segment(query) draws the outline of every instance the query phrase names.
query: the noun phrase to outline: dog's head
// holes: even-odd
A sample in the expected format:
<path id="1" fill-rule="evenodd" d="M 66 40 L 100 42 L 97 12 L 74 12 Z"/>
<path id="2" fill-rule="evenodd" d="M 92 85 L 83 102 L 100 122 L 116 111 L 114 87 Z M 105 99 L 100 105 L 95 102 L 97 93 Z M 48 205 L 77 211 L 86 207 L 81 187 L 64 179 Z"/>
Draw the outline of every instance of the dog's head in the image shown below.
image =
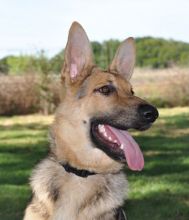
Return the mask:
<path id="1" fill-rule="evenodd" d="M 52 130 L 55 144 L 52 150 L 59 162 L 67 162 L 73 166 L 80 169 L 87 169 L 98 173 L 105 172 L 113 172 L 119 170 L 126 161 L 130 169 L 135 170 L 141 170 L 144 165 L 144 159 L 139 147 L 127 130 L 131 128 L 142 130 L 148 129 L 158 116 L 158 111 L 154 107 L 143 100 L 135 96 L 131 85 L 129 81 L 133 71 L 135 60 L 135 48 L 133 39 L 129 38 L 120 45 L 114 58 L 107 71 L 103 71 L 96 67 L 93 61 L 92 49 L 86 33 L 78 23 L 74 22 L 71 27 L 65 52 L 65 57 L 62 75 L 62 80 L 65 98 L 57 110 L 54 124 Z"/>

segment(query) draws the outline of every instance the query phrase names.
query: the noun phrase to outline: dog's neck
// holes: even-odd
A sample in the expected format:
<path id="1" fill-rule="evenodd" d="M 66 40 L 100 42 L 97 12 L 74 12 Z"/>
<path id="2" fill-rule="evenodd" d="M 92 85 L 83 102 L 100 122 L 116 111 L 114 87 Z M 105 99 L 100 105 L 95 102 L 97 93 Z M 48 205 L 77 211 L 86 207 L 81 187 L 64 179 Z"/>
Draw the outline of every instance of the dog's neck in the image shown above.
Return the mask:
<path id="1" fill-rule="evenodd" d="M 86 170 L 80 169 L 82 170 L 73 167 L 71 166 L 67 163 L 65 164 L 61 164 L 64 168 L 66 172 L 75 174 L 76 175 L 80 177 L 86 178 L 87 177 L 93 175 L 97 175 L 95 174 L 97 173 Z"/>

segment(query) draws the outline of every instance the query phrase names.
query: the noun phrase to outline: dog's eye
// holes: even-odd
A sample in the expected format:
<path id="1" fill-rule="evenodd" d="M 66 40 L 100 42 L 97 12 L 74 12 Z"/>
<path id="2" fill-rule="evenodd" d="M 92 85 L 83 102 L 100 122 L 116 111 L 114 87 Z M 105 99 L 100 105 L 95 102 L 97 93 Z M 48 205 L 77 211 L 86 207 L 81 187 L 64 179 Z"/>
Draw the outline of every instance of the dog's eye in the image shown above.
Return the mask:
<path id="1" fill-rule="evenodd" d="M 98 92 L 106 96 L 107 96 L 114 92 L 115 91 L 116 91 L 115 87 L 112 85 L 107 85 L 103 86 L 94 90 L 96 92 Z"/>

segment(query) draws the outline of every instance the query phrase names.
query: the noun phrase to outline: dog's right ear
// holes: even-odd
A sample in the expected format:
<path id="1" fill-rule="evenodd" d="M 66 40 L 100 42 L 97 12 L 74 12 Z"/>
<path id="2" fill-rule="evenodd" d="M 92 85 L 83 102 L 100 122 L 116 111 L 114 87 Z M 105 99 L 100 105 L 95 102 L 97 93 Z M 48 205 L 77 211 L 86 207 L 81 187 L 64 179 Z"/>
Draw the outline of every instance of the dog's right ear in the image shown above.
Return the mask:
<path id="1" fill-rule="evenodd" d="M 69 31 L 69 34 L 67 43 L 65 51 L 65 57 L 63 70 L 62 77 L 72 83 L 76 82 L 79 79 L 83 77 L 87 73 L 87 69 L 91 66 L 93 65 L 93 61 L 92 50 L 91 45 L 87 36 L 83 28 L 79 23 L 75 22 L 73 22 Z"/>

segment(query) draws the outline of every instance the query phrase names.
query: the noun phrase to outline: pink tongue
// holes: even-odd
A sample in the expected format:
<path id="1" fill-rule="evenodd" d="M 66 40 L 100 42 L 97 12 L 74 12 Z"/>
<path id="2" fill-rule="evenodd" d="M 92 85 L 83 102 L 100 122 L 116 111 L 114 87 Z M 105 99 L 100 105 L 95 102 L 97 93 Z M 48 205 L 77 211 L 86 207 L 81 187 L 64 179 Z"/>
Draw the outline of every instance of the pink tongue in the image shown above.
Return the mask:
<path id="1" fill-rule="evenodd" d="M 111 136 L 113 140 L 117 139 L 118 144 L 123 146 L 123 149 L 127 162 L 128 165 L 131 170 L 139 171 L 143 169 L 144 165 L 144 160 L 143 155 L 139 147 L 139 146 L 130 134 L 126 131 L 120 130 L 115 128 L 108 125 L 104 125 L 104 127 L 108 136 Z"/>

